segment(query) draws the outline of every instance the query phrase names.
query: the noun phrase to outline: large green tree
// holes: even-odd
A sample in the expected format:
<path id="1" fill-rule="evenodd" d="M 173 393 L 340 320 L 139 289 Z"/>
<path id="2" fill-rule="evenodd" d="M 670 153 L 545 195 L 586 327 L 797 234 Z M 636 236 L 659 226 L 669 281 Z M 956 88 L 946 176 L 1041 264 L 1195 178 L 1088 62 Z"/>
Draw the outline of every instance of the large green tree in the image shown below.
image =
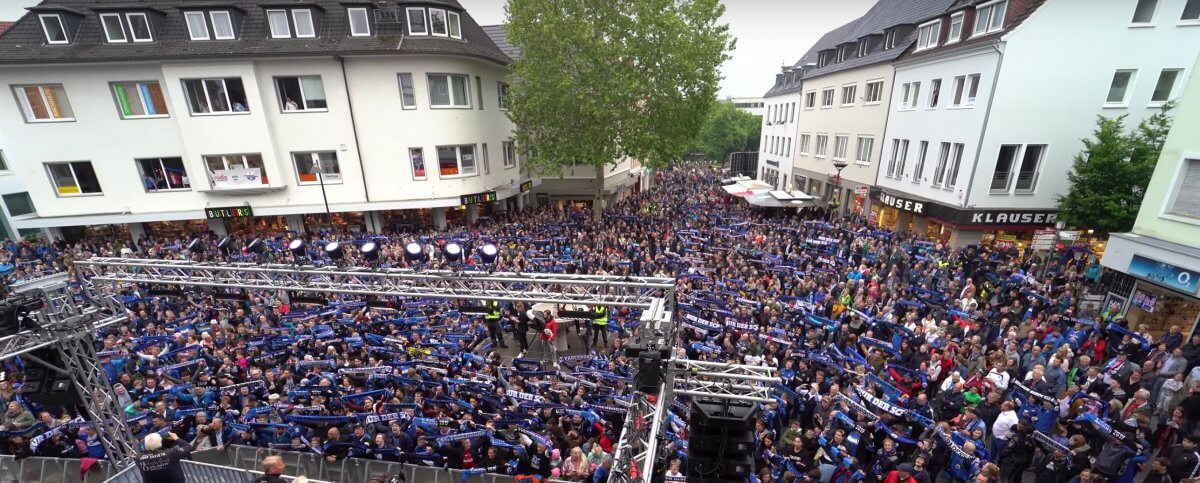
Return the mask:
<path id="1" fill-rule="evenodd" d="M 698 135 L 692 151 L 704 153 L 711 160 L 724 161 L 730 153 L 737 152 L 757 151 L 760 137 L 762 118 L 742 111 L 729 102 L 715 102 L 713 107 Z"/>
<path id="2" fill-rule="evenodd" d="M 1076 227 L 1093 229 L 1103 234 L 1130 231 L 1135 223 L 1139 209 L 1172 123 L 1170 112 L 1174 105 L 1168 104 L 1155 114 L 1145 119 L 1132 132 L 1125 129 L 1126 116 L 1112 118 L 1099 116 L 1093 138 L 1084 140 L 1085 149 L 1075 156 L 1073 168 L 1068 174 L 1070 188 L 1068 194 L 1059 196 L 1060 219 Z"/>
<path id="3" fill-rule="evenodd" d="M 605 167 L 629 156 L 650 167 L 665 167 L 684 158 L 712 106 L 720 78 L 719 70 L 733 44 L 726 25 L 717 23 L 725 8 L 719 0 L 508 0 L 507 40 L 521 50 L 515 62 L 508 114 L 517 126 L 516 138 L 535 172 L 552 175 L 569 166 L 594 166 L 597 186 L 593 215 L 598 220 L 603 210 L 602 193 Z"/>

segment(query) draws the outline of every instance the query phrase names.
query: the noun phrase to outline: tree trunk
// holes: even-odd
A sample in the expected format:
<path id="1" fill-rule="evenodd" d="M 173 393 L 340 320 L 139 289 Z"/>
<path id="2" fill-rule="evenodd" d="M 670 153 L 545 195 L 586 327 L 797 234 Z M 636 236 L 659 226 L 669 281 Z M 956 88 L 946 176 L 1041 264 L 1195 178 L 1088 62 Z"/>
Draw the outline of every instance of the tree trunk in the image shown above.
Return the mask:
<path id="1" fill-rule="evenodd" d="M 602 221 L 604 196 L 605 169 L 604 165 L 598 165 L 596 168 L 596 188 L 592 208 L 592 217 L 593 221 L 598 223 Z"/>

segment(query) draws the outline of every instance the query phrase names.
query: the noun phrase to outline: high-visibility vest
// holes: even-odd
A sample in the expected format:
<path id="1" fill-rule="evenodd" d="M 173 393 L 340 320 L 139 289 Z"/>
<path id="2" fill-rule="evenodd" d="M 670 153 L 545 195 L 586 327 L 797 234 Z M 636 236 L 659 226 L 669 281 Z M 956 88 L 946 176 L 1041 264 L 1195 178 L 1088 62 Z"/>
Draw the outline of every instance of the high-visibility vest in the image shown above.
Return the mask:
<path id="1" fill-rule="evenodd" d="M 494 301 L 485 302 L 485 306 L 489 307 L 489 312 L 485 316 L 485 320 L 492 321 L 499 320 L 500 316 L 498 305 L 498 302 Z"/>
<path id="2" fill-rule="evenodd" d="M 595 315 L 592 321 L 593 325 L 607 325 L 608 320 L 607 315 L 607 310 L 604 306 L 599 306 L 593 309 L 594 315 Z"/>

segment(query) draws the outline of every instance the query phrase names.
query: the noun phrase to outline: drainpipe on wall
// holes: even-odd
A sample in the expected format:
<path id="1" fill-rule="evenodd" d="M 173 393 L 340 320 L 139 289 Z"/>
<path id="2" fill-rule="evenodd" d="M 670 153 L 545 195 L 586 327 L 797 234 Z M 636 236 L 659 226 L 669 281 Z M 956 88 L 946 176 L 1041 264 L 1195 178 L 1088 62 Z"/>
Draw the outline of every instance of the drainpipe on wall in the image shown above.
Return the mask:
<path id="1" fill-rule="evenodd" d="M 360 168 L 366 202 L 371 202 L 371 198 L 369 192 L 369 186 L 366 180 L 365 167 L 363 160 L 363 155 L 360 147 L 359 136 L 352 98 L 350 94 L 344 56 L 336 55 L 333 57 L 339 62 L 343 79 L 343 85 L 346 95 L 354 139 L 355 148 Z"/>
<path id="2" fill-rule="evenodd" d="M 1004 58 L 1004 53 L 999 47 L 999 41 L 995 41 L 992 46 L 999 56 L 994 76 L 988 103 L 988 107 L 985 111 L 985 117 L 977 144 L 975 159 L 972 166 L 971 181 L 968 185 L 963 201 L 962 206 L 967 209 L 971 193 L 974 187 L 974 181 L 982 153 L 982 143 L 984 139 L 990 119 L 990 115 L 995 99 L 995 95 L 998 85 L 998 80 L 1001 70 Z"/>

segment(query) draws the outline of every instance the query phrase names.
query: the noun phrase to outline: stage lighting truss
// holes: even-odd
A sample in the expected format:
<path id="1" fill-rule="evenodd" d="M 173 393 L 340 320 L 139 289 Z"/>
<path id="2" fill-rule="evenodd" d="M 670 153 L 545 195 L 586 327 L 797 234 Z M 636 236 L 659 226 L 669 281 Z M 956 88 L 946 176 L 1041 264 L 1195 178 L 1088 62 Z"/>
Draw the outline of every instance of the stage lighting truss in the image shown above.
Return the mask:
<path id="1" fill-rule="evenodd" d="M 488 300 L 638 308 L 647 309 L 668 300 L 673 306 L 675 287 L 674 280 L 669 278 L 573 275 L 536 273 L 516 273 L 460 272 L 437 270 L 382 269 L 326 267 L 300 267 L 283 264 L 226 263 L 114 258 L 93 258 L 76 262 L 81 274 L 93 283 L 110 284 L 134 283 L 188 287 L 213 287 L 386 296 L 442 298 L 460 300 Z"/>
<path id="2" fill-rule="evenodd" d="M 721 363 L 683 359 L 672 359 L 668 366 L 673 376 L 673 390 L 674 394 L 717 399 L 722 399 L 758 403 L 767 403 L 774 402 L 771 396 L 773 386 L 781 383 L 781 379 L 773 367 Z"/>

